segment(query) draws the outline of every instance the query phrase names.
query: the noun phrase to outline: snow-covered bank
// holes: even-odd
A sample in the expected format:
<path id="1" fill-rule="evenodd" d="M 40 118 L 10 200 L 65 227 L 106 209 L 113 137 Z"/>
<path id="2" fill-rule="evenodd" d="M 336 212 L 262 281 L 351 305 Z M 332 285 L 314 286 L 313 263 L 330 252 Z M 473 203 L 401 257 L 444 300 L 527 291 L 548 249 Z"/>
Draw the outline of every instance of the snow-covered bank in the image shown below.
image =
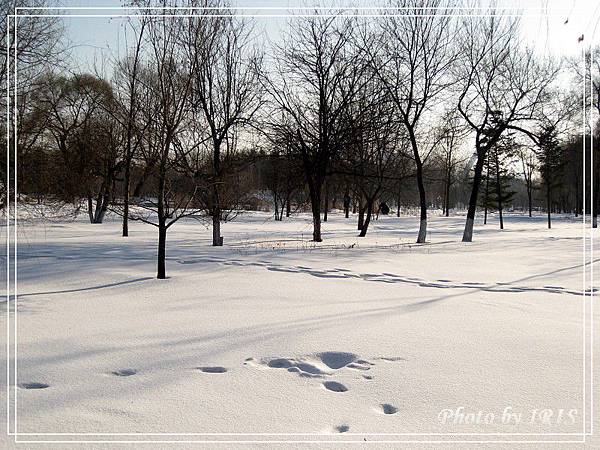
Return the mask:
<path id="1" fill-rule="evenodd" d="M 334 213 L 324 225 L 324 243 L 312 244 L 309 216 L 274 222 L 266 214 L 252 213 L 224 225 L 225 247 L 210 247 L 210 231 L 193 221 L 176 224 L 167 236 L 167 280 L 155 280 L 156 229 L 133 222 L 128 239 L 120 237 L 118 220 L 95 226 L 81 221 L 66 223 L 27 223 L 19 227 L 18 367 L 18 432 L 30 433 L 323 433 L 323 439 L 433 439 L 437 436 L 380 436 L 372 433 L 578 433 L 582 428 L 582 338 L 582 223 L 567 219 L 554 221 L 553 230 L 546 230 L 543 217 L 508 216 L 506 230 L 500 232 L 494 223 L 476 228 L 475 243 L 461 244 L 463 217 L 432 218 L 428 244 L 414 245 L 418 222 L 412 218 L 379 217 L 365 239 L 356 237 L 355 222 Z M 577 411 L 573 420 L 547 423 L 529 415 L 537 409 Z M 442 417 L 462 407 L 465 413 L 494 414 L 491 423 L 466 423 Z M 523 415 L 520 423 L 501 423 L 506 408 Z M 317 439 L 321 436 L 270 436 L 264 439 Z M 194 439 L 226 439 L 232 436 L 194 435 Z M 41 383 L 49 387 L 28 390 L 24 383 Z M 5 310 L 1 317 L 3 328 L 7 319 Z"/>

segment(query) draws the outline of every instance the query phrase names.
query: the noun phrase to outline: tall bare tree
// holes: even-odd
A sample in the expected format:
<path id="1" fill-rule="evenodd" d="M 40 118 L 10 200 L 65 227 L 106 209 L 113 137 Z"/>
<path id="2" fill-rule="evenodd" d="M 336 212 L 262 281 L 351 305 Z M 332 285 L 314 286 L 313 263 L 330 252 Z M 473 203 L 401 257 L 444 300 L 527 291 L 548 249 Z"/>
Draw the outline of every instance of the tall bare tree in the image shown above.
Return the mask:
<path id="1" fill-rule="evenodd" d="M 468 17 L 463 20 L 458 39 L 460 47 L 456 81 L 459 88 L 458 109 L 475 136 L 476 159 L 473 174 L 473 180 L 463 238 L 463 242 L 472 242 L 473 226 L 484 165 L 489 151 L 495 146 L 506 131 L 512 129 L 523 131 L 527 123 L 534 120 L 547 91 L 557 72 L 558 68 L 549 61 L 539 62 L 534 51 L 523 46 L 519 38 L 519 21 L 512 16 L 498 14 L 493 8 L 480 17 Z"/>
<path id="2" fill-rule="evenodd" d="M 528 213 L 529 217 L 532 217 L 533 194 L 535 187 L 534 182 L 535 182 L 534 178 L 537 168 L 537 164 L 535 152 L 529 147 L 524 145 L 520 145 L 517 151 L 517 155 L 521 165 L 521 173 L 526 186 L 526 191 L 528 203 Z"/>
<path id="3" fill-rule="evenodd" d="M 453 60 L 451 43 L 451 29 L 450 10 L 444 7 L 446 3 L 442 0 L 409 0 L 391 3 L 395 6 L 409 9 L 392 10 L 390 15 L 381 20 L 375 34 L 365 39 L 364 50 L 369 54 L 375 73 L 381 80 L 395 103 L 399 119 L 406 129 L 411 146 L 416 170 L 416 180 L 419 194 L 420 210 L 420 224 L 417 242 L 422 243 L 426 241 L 427 225 L 427 196 L 425 187 L 423 153 L 419 140 L 421 128 L 426 122 L 426 114 L 435 101 L 449 84 L 448 69 Z"/>
<path id="4" fill-rule="evenodd" d="M 208 175 L 212 192 L 207 202 L 212 220 L 213 246 L 224 245 L 220 230 L 223 213 L 222 191 L 227 177 L 226 168 L 232 166 L 225 165 L 223 160 L 231 158 L 237 149 L 237 136 L 251 125 L 252 120 L 263 103 L 261 87 L 259 81 L 259 72 L 262 61 L 261 53 L 253 42 L 254 31 L 251 23 L 244 19 L 238 19 L 225 9 L 214 12 L 215 17 L 187 18 L 181 38 L 189 59 L 194 65 L 195 69 L 192 74 L 191 107 L 202 114 L 206 124 L 212 151 L 212 162 Z"/>
<path id="5" fill-rule="evenodd" d="M 441 159 L 441 164 L 443 171 L 443 212 L 447 218 L 449 217 L 451 189 L 458 179 L 456 173 L 458 166 L 465 163 L 467 158 L 459 154 L 459 148 L 466 137 L 466 129 L 465 125 L 457 111 L 451 110 L 443 114 L 439 131 L 440 136 L 439 145 L 437 150 Z"/>
<path id="6" fill-rule="evenodd" d="M 122 235 L 126 238 L 129 234 L 129 212 L 131 188 L 131 174 L 133 162 L 142 143 L 142 136 L 145 128 L 149 122 L 142 123 L 141 104 L 140 80 L 143 54 L 144 34 L 148 19 L 143 17 L 138 19 L 130 19 L 125 25 L 133 36 L 133 44 L 127 46 L 128 54 L 121 60 L 116 62 L 115 78 L 114 82 L 120 107 L 117 112 L 116 116 L 125 130 L 125 140 L 122 153 L 123 171 L 123 190 Z"/>
<path id="7" fill-rule="evenodd" d="M 8 70 L 14 73 L 14 64 L 18 65 L 18 76 L 16 82 L 14 76 L 10 77 L 11 85 L 11 92 L 17 92 L 18 98 L 19 116 L 17 120 L 30 116 L 30 101 L 42 87 L 40 80 L 42 74 L 51 67 L 57 65 L 65 54 L 65 46 L 62 41 L 63 33 L 63 28 L 61 20 L 55 17 L 43 17 L 43 12 L 36 18 L 34 10 L 28 11 L 34 17 L 9 17 L 10 13 L 14 15 L 16 7 L 40 7 L 48 4 L 47 0 L 3 0 L 2 5 L 2 14 L 0 14 L 0 38 L 2 43 L 0 47 L 0 84 L 5 87 L 9 76 Z M 0 160 L 0 208 L 5 206 L 8 196 L 8 190 L 9 186 L 5 186 L 6 178 L 6 156 L 3 151 Z M 30 142 L 32 128 L 17 126 L 17 141 L 22 142 L 26 140 Z M 8 110 L 6 96 L 2 96 L 0 103 L 0 120 L 6 124 Z M 0 127 L 0 142 L 5 143 L 7 138 L 5 127 Z M 13 126 L 13 120 L 8 126 Z M 30 136 L 20 136 L 24 133 Z M 22 147 L 17 150 L 21 151 Z"/>
<path id="8" fill-rule="evenodd" d="M 357 94 L 355 100 L 345 113 L 344 117 L 351 128 L 341 154 L 336 163 L 336 171 L 350 178 L 362 202 L 358 227 L 360 231 L 359 237 L 366 236 L 371 219 L 375 212 L 376 202 L 386 189 L 396 181 L 393 171 L 399 159 L 405 157 L 406 153 L 403 148 L 408 141 L 400 125 L 394 115 L 394 105 L 388 92 L 382 88 L 380 80 L 369 71 L 363 75 L 367 80 Z"/>
<path id="9" fill-rule="evenodd" d="M 283 43 L 275 48 L 273 74 L 263 78 L 274 105 L 290 119 L 272 126 L 281 135 L 294 136 L 294 147 L 301 160 L 309 191 L 313 221 L 313 240 L 321 243 L 321 215 L 322 193 L 328 170 L 348 131 L 347 125 L 343 120 L 343 113 L 352 102 L 362 80 L 362 74 L 365 69 L 364 58 L 353 43 L 350 35 L 353 25 L 352 18 L 332 15 L 327 17 L 319 16 L 304 18 L 295 18 L 290 21 L 290 31 L 284 36 Z"/>
<path id="10" fill-rule="evenodd" d="M 152 17 L 147 23 L 146 34 L 149 50 L 149 56 L 145 63 L 143 82 L 143 89 L 148 91 L 144 105 L 146 120 L 151 120 L 150 125 L 145 132 L 144 154 L 147 158 L 146 162 L 154 183 L 152 193 L 137 204 L 138 207 L 149 211 L 153 214 L 131 214 L 131 220 L 139 220 L 158 227 L 157 279 L 166 279 L 165 263 L 167 230 L 182 217 L 194 215 L 198 213 L 195 203 L 197 190 L 194 181 L 176 176 L 179 165 L 180 153 L 175 151 L 175 143 L 182 129 L 190 109 L 189 101 L 192 89 L 192 74 L 196 68 L 195 61 L 185 58 L 180 42 L 181 33 L 183 29 L 183 18 L 177 16 L 174 11 L 161 9 L 161 16 Z"/>

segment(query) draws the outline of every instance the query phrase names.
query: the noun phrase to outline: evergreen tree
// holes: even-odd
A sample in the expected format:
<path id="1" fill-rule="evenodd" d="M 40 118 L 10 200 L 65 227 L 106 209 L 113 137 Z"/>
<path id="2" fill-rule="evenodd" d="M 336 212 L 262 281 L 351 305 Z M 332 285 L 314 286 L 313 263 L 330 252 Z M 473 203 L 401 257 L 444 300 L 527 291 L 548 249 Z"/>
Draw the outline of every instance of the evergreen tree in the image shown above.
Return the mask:
<path id="1" fill-rule="evenodd" d="M 551 217 L 552 195 L 553 189 L 557 184 L 558 177 L 556 176 L 560 171 L 564 162 L 564 148 L 560 145 L 557 135 L 558 133 L 555 125 L 544 125 L 539 134 L 537 154 L 539 162 L 539 169 L 542 181 L 545 188 L 547 206 L 548 228 L 551 229 Z"/>
<path id="2" fill-rule="evenodd" d="M 511 187 L 515 178 L 513 166 L 516 156 L 516 147 L 513 134 L 507 134 L 498 141 L 489 151 L 486 159 L 485 168 L 485 174 L 483 175 L 484 197 L 481 202 L 484 209 L 484 224 L 487 223 L 487 214 L 488 210 L 497 210 L 499 217 L 500 229 L 504 229 L 503 212 L 504 206 L 512 201 L 516 193 Z"/>

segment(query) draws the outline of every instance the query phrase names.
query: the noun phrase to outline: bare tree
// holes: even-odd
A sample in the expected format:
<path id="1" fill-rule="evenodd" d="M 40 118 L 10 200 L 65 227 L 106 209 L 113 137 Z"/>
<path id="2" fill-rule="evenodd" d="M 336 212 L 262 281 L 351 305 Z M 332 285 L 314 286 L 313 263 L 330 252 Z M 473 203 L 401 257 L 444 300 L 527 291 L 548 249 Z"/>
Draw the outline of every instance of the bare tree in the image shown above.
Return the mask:
<path id="1" fill-rule="evenodd" d="M 521 165 L 521 173 L 525 182 L 528 202 L 528 211 L 529 217 L 532 217 L 533 192 L 535 188 L 534 181 L 534 176 L 537 170 L 537 164 L 535 152 L 534 153 L 530 147 L 524 145 L 520 145 L 517 151 L 517 155 Z"/>
<path id="2" fill-rule="evenodd" d="M 63 32 L 63 27 L 60 19 L 56 17 L 44 17 L 43 11 L 36 17 L 36 10 L 28 10 L 29 17 L 8 18 L 8 14 L 15 14 L 15 8 L 38 7 L 48 6 L 48 0 L 4 0 L 4 14 L 0 15 L 0 38 L 3 44 L 0 48 L 0 57 L 3 62 L 0 68 L 0 82 L 6 86 L 7 71 L 9 67 L 6 61 L 16 55 L 16 59 L 19 66 L 19 75 L 18 80 L 21 88 L 25 87 L 34 79 L 38 77 L 48 68 L 51 63 L 57 63 L 60 57 L 64 55 L 65 47 L 61 40 Z M 9 41 L 7 46 L 7 36 Z"/>
<path id="3" fill-rule="evenodd" d="M 227 10 L 217 10 L 214 17 L 188 17 L 181 37 L 189 60 L 193 62 L 195 69 L 192 73 L 191 107 L 202 114 L 206 123 L 212 149 L 212 162 L 208 176 L 212 185 L 210 197 L 207 202 L 212 219 L 213 239 L 213 246 L 221 246 L 223 242 L 220 229 L 223 212 L 222 190 L 227 176 L 225 169 L 232 166 L 223 165 L 223 159 L 231 158 L 237 150 L 237 137 L 242 130 L 249 127 L 256 113 L 263 103 L 259 79 L 259 72 L 263 56 L 253 44 L 253 28 L 250 22 L 230 16 Z"/>
<path id="4" fill-rule="evenodd" d="M 464 21 L 460 35 L 460 58 L 457 67 L 457 84 L 460 88 L 458 100 L 458 110 L 468 124 L 475 136 L 476 160 L 466 222 L 462 240 L 467 243 L 472 241 L 474 221 L 483 169 L 489 150 L 495 145 L 506 131 L 512 129 L 524 130 L 523 125 L 534 119 L 548 87 L 554 79 L 558 69 L 551 62 L 539 63 L 533 50 L 525 48 L 519 42 L 519 21 L 510 16 L 497 15 L 495 10 L 491 9 L 481 18 L 469 17 Z"/>
<path id="5" fill-rule="evenodd" d="M 138 209 L 149 210 L 151 214 L 131 214 L 131 220 L 139 220 L 158 227 L 157 279 L 166 279 L 165 263 L 167 230 L 181 218 L 197 214 L 195 204 L 197 189 L 192 179 L 181 179 L 178 172 L 180 153 L 175 151 L 175 143 L 189 111 L 189 103 L 192 87 L 192 74 L 195 69 L 195 61 L 185 58 L 181 51 L 180 40 L 183 20 L 168 10 L 161 9 L 162 16 L 152 17 L 147 23 L 146 36 L 149 48 L 149 55 L 144 67 L 143 89 L 149 90 L 143 105 L 145 118 L 151 122 L 145 133 L 144 154 L 154 182 L 152 195 L 141 200 L 137 205 Z"/>
<path id="6" fill-rule="evenodd" d="M 292 137 L 279 136 L 272 134 L 274 139 L 270 140 L 268 147 L 268 153 L 257 160 L 262 185 L 269 191 L 274 208 L 274 217 L 276 221 L 282 221 L 285 212 L 287 218 L 291 213 L 291 206 L 292 196 L 304 187 L 304 180 L 302 176 L 302 168 L 292 151 L 291 146 Z"/>
<path id="7" fill-rule="evenodd" d="M 116 174 L 119 169 L 117 165 L 117 155 L 120 145 L 120 131 L 110 112 L 115 109 L 115 100 L 111 86 L 105 81 L 91 75 L 83 74 L 67 78 L 49 75 L 45 79 L 45 89 L 40 101 L 49 116 L 45 127 L 51 136 L 62 160 L 62 169 L 60 173 L 62 197 L 74 202 L 82 197 L 87 198 L 90 223 L 101 223 L 112 199 Z"/>
<path id="8" fill-rule="evenodd" d="M 350 39 L 353 21 L 347 17 L 337 16 L 323 17 L 316 16 L 307 18 L 296 18 L 290 21 L 290 32 L 284 36 L 283 44 L 275 47 L 274 75 L 262 78 L 275 106 L 290 118 L 289 122 L 273 124 L 273 128 L 285 127 L 277 131 L 281 135 L 294 136 L 294 147 L 301 160 L 309 191 L 313 221 L 313 240 L 321 243 L 321 215 L 322 193 L 331 162 L 337 153 L 348 130 L 343 120 L 343 113 L 353 100 L 361 81 L 365 65 L 361 55 Z"/>
<path id="9" fill-rule="evenodd" d="M 141 111 L 142 107 L 140 103 L 141 97 L 139 82 L 142 63 L 144 38 L 144 33 L 147 23 L 147 19 L 143 17 L 139 19 L 131 19 L 125 24 L 134 36 L 133 45 L 127 47 L 128 54 L 121 60 L 116 63 L 114 82 L 119 102 L 119 107 L 116 116 L 125 131 L 125 140 L 122 153 L 123 177 L 122 194 L 123 198 L 122 215 L 122 235 L 126 238 L 129 234 L 129 212 L 131 188 L 131 174 L 133 162 L 142 143 L 142 137 L 144 130 L 148 123 L 141 123 Z"/>
<path id="10" fill-rule="evenodd" d="M 420 224 L 417 242 L 422 243 L 426 241 L 427 225 L 427 201 L 423 165 L 423 153 L 419 140 L 420 127 L 433 102 L 449 84 L 448 69 L 453 60 L 451 43 L 450 10 L 445 8 L 443 0 L 409 0 L 392 4 L 405 8 L 406 15 L 398 10 L 381 20 L 379 28 L 373 36 L 365 38 L 364 50 L 369 54 L 375 73 L 381 80 L 395 103 L 399 119 L 406 129 L 411 146 L 416 170 L 416 180 L 419 194 L 420 210 Z"/>
<path id="11" fill-rule="evenodd" d="M 538 167 L 546 193 L 546 201 L 548 220 L 548 228 L 551 228 L 551 212 L 553 199 L 552 197 L 553 191 L 559 184 L 558 175 L 565 164 L 565 149 L 560 140 L 571 132 L 571 120 L 578 108 L 577 96 L 571 92 L 548 88 L 544 90 L 540 104 L 536 106 L 535 121 L 536 125 L 534 129 L 524 128 L 518 124 L 510 124 L 507 129 L 519 131 L 535 144 Z M 577 186 L 575 190 L 577 200 Z M 576 209 L 578 203 L 576 199 Z"/>
<path id="12" fill-rule="evenodd" d="M 0 16 L 0 37 L 2 44 L 0 48 L 0 84 L 6 87 L 9 70 L 14 72 L 14 64 L 18 65 L 18 78 L 10 77 L 11 84 L 10 89 L 17 92 L 18 96 L 17 102 L 19 110 L 17 121 L 30 115 L 30 100 L 34 98 L 34 93 L 42 87 L 40 83 L 42 74 L 52 65 L 56 66 L 60 59 L 64 54 L 65 47 L 61 40 L 63 33 L 63 27 L 60 19 L 55 17 L 37 17 L 34 10 L 26 11 L 33 16 L 29 17 L 8 17 L 15 12 L 15 8 L 38 7 L 47 5 L 47 0 L 3 0 L 3 12 Z M 6 180 L 6 156 L 4 152 L 0 158 L 0 209 L 7 203 L 9 186 L 5 186 Z M 21 144 L 25 141 L 31 142 L 32 122 L 25 127 L 17 126 L 17 139 Z M 4 124 L 7 120 L 8 106 L 5 95 L 0 102 L 0 119 Z M 0 142 L 5 143 L 7 138 L 5 127 L 0 127 Z M 29 136 L 21 136 L 22 132 Z M 10 128 L 14 123 L 11 119 Z"/>
<path id="13" fill-rule="evenodd" d="M 443 177 L 443 211 L 446 217 L 449 217 L 451 188 L 456 183 L 457 179 L 456 173 L 457 167 L 465 163 L 467 158 L 461 157 L 458 153 L 458 148 L 466 137 L 466 127 L 457 111 L 454 110 L 445 112 L 441 120 L 441 128 L 439 131 L 441 139 L 437 150 L 442 159 Z"/>
<path id="14" fill-rule="evenodd" d="M 395 181 L 393 171 L 399 158 L 405 156 L 401 150 L 402 145 L 408 142 L 394 116 L 394 104 L 391 100 L 388 92 L 382 88 L 380 81 L 369 72 L 363 74 L 367 80 L 357 94 L 355 100 L 345 113 L 344 117 L 351 128 L 347 141 L 336 165 L 336 171 L 350 177 L 361 201 L 358 227 L 360 231 L 359 237 L 365 237 L 372 217 L 375 212 L 376 202 L 387 186 Z"/>

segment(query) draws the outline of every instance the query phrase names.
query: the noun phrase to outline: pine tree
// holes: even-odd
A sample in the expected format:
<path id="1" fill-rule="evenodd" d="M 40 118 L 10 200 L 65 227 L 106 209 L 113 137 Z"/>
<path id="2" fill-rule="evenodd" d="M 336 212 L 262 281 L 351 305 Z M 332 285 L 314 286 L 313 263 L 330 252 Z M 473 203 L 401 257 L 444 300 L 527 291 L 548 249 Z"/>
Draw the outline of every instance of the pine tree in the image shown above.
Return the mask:
<path id="1" fill-rule="evenodd" d="M 558 177 L 556 176 L 560 171 L 564 162 L 564 149 L 559 143 L 557 135 L 558 134 L 556 126 L 552 125 L 545 125 L 541 130 L 539 134 L 538 147 L 536 154 L 539 161 L 539 168 L 542 181 L 545 188 L 547 205 L 548 228 L 551 229 L 551 217 L 552 195 L 553 188 L 556 187 Z"/>
<path id="2" fill-rule="evenodd" d="M 515 177 L 512 166 L 515 159 L 516 149 L 513 135 L 509 134 L 499 140 L 498 143 L 491 148 L 486 158 L 485 169 L 485 173 L 482 180 L 484 187 L 484 197 L 481 205 L 484 209 L 484 224 L 487 223 L 487 214 L 488 210 L 497 210 L 499 217 L 500 229 L 504 229 L 503 211 L 505 205 L 511 202 L 516 192 L 510 188 Z"/>

